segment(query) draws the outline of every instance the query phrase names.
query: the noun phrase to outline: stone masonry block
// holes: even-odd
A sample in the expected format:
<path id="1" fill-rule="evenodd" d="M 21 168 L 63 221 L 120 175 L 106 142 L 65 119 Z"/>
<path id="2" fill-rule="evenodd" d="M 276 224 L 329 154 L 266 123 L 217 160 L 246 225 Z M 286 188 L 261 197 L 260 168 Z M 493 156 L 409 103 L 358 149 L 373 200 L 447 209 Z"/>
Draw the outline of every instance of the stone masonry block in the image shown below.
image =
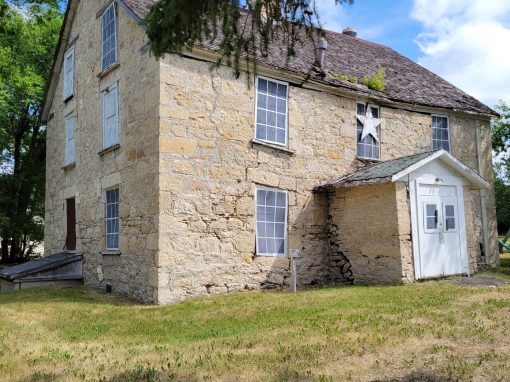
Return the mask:
<path id="1" fill-rule="evenodd" d="M 180 154 L 195 155 L 197 150 L 197 141 L 193 139 L 176 137 L 161 137 L 159 144 L 159 149 L 161 153 Z"/>

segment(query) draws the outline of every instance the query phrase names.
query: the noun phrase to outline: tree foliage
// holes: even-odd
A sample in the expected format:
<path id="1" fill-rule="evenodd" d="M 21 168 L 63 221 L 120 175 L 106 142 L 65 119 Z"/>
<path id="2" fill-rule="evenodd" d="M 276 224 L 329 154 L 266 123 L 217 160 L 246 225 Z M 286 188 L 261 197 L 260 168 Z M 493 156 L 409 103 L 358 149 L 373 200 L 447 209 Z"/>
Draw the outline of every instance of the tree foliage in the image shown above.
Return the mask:
<path id="1" fill-rule="evenodd" d="M 191 49 L 195 46 L 213 46 L 221 56 L 220 60 L 233 67 L 237 76 L 240 72 L 240 64 L 244 61 L 248 68 L 254 69 L 258 58 L 262 58 L 268 55 L 270 46 L 274 43 L 285 48 L 287 60 L 296 55 L 296 45 L 305 38 L 310 40 L 314 49 L 318 38 L 322 32 L 315 0 L 161 0 L 152 6 L 146 19 L 148 35 L 152 52 L 159 58 L 166 53 L 182 53 L 182 48 Z M 335 3 L 352 3 L 354 0 L 335 0 Z"/>
<path id="2" fill-rule="evenodd" d="M 510 150 L 510 107 L 503 101 L 501 99 L 495 108 L 500 114 L 500 116 L 492 119 L 491 126 L 492 141 L 493 149 L 498 157 L 502 160 L 507 170 L 510 169 L 510 156 L 509 158 Z"/>
<path id="3" fill-rule="evenodd" d="M 492 119 L 491 126 L 492 145 L 495 153 L 495 190 L 497 214 L 498 228 L 500 232 L 507 232 L 510 228 L 510 137 L 510 108 L 505 102 L 501 101 L 494 107 L 501 115 Z"/>
<path id="4" fill-rule="evenodd" d="M 0 236 L 2 240 L 2 262 L 18 261 L 30 255 L 33 245 L 43 239 L 43 229 L 45 170 L 45 132 L 39 121 L 46 80 L 48 78 L 62 20 L 57 1 L 26 1 L 22 0 L 12 1 L 0 0 Z"/>

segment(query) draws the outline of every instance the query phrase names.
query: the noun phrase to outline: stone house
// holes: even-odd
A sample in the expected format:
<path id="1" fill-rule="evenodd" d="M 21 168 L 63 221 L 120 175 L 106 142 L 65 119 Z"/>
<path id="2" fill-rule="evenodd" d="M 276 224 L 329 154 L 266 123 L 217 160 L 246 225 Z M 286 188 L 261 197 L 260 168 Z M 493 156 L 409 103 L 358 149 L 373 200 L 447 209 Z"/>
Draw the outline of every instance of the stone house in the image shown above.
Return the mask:
<path id="1" fill-rule="evenodd" d="M 495 112 L 449 83 L 387 47 L 346 34 L 328 32 L 321 49 L 323 65 L 305 82 L 305 76 L 316 58 L 311 47 L 303 46 L 287 67 L 279 47 L 273 47 L 268 58 L 261 62 L 255 76 L 235 78 L 229 67 L 210 68 L 217 58 L 214 50 L 202 48 L 157 60 L 151 57 L 142 21 L 152 0 L 70 0 L 43 108 L 43 121 L 47 127 L 47 162 L 45 254 L 76 250 L 82 252 L 84 284 L 125 294 L 144 302 L 162 304 L 194 296 L 282 286 L 289 282 L 289 250 L 299 250 L 298 277 L 299 285 L 329 283 L 395 283 L 452 274 L 471 274 L 481 264 L 497 264 L 495 204 L 492 184 L 490 118 Z M 377 91 L 348 80 L 344 76 L 369 76 L 382 66 L 386 72 L 386 90 Z"/>

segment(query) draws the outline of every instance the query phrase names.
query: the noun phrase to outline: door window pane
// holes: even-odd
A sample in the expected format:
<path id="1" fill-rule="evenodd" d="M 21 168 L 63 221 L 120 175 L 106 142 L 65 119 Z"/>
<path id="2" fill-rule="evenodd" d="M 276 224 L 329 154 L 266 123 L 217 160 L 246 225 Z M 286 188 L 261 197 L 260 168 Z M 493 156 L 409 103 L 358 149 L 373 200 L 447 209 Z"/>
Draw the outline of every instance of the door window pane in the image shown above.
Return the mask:
<path id="1" fill-rule="evenodd" d="M 438 218 L 438 214 L 437 205 L 435 204 L 425 204 L 425 208 L 426 228 L 428 230 L 432 230 L 437 229 Z"/>
<path id="2" fill-rule="evenodd" d="M 445 231 L 451 231 L 456 229 L 455 212 L 455 206 L 446 204 L 445 207 Z"/>

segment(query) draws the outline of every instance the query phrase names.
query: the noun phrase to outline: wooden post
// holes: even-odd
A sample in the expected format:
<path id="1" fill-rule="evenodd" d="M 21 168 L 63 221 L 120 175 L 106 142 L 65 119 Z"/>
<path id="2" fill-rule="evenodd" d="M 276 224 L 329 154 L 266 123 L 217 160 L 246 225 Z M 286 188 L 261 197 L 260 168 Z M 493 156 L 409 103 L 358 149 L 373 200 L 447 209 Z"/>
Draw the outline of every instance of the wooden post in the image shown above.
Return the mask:
<path id="1" fill-rule="evenodd" d="M 296 258 L 301 256 L 299 250 L 291 249 L 289 252 L 290 264 L 291 280 L 290 285 L 290 289 L 292 293 L 296 293 L 297 291 L 297 279 L 296 262 Z"/>

